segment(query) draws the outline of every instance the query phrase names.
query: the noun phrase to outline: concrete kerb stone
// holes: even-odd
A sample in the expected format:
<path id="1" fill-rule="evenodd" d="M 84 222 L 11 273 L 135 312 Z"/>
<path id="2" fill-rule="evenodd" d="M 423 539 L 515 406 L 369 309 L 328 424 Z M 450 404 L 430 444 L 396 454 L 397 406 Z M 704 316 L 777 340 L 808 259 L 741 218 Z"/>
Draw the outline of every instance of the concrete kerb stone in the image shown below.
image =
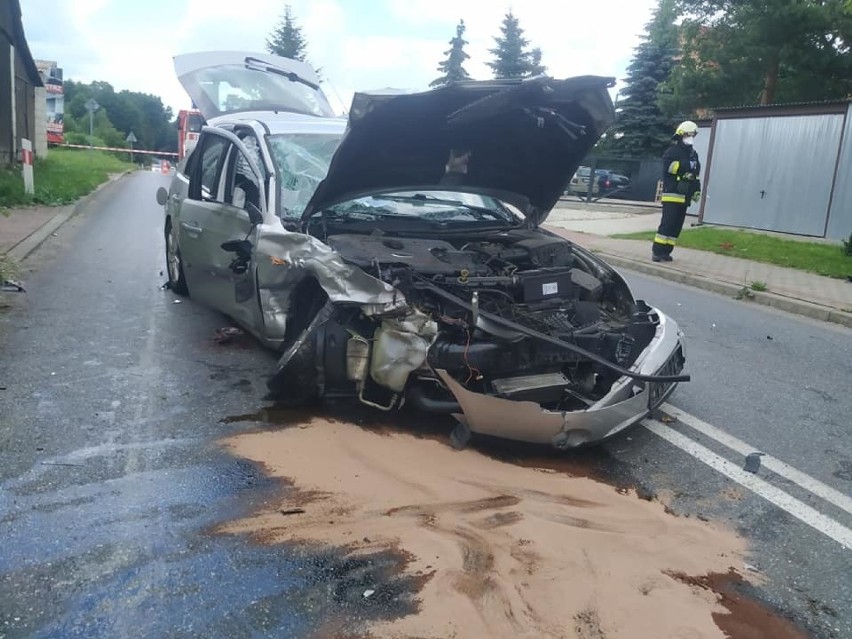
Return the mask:
<path id="1" fill-rule="evenodd" d="M 132 171 L 128 171 L 113 176 L 105 182 L 96 187 L 92 192 L 81 198 L 74 204 L 58 207 L 58 212 L 39 228 L 8 250 L 6 254 L 16 262 L 22 262 L 30 255 L 48 238 L 70 219 L 86 207 L 106 188 Z"/>
<path id="2" fill-rule="evenodd" d="M 745 287 L 696 275 L 669 267 L 661 267 L 654 264 L 631 259 L 616 255 L 600 250 L 594 250 L 613 266 L 637 271 L 734 298 L 738 296 Z M 809 302 L 762 291 L 753 291 L 749 289 L 751 295 L 745 301 L 752 302 L 822 321 L 826 321 L 852 328 L 852 313 L 847 313 L 841 310 L 823 306 Z"/>

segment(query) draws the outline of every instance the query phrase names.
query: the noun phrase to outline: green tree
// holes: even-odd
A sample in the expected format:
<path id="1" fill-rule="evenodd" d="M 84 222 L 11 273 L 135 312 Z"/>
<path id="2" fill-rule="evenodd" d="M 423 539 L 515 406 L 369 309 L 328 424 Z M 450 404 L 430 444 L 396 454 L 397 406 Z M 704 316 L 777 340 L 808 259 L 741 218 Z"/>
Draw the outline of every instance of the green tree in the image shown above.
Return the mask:
<path id="1" fill-rule="evenodd" d="M 674 70 L 664 98 L 664 106 L 670 110 L 688 113 L 703 108 L 740 105 L 844 98 L 852 94 L 852 4 L 846 0 L 677 0 L 683 16 L 682 61 Z"/>
<path id="2" fill-rule="evenodd" d="M 540 47 L 536 47 L 532 49 L 530 58 L 531 62 L 530 75 L 533 76 L 543 75 L 546 73 L 547 67 L 541 64 L 542 53 Z"/>
<path id="3" fill-rule="evenodd" d="M 293 15 L 291 6 L 287 3 L 278 25 L 266 41 L 267 50 L 272 54 L 302 61 L 306 61 L 306 51 L 307 43 Z"/>
<path id="4" fill-rule="evenodd" d="M 620 91 L 616 121 L 601 146 L 601 152 L 627 157 L 660 156 L 671 141 L 673 121 L 659 107 L 660 88 L 669 80 L 677 52 L 678 30 L 675 22 L 678 16 L 674 0 L 660 0 L 652 19 L 646 26 L 646 31 L 628 66 L 624 87 Z"/>
<path id="5" fill-rule="evenodd" d="M 496 46 L 488 51 L 494 55 L 495 60 L 487 63 L 493 71 L 495 78 L 513 78 L 530 77 L 537 68 L 544 69 L 541 65 L 540 49 L 534 68 L 533 52 L 527 49 L 529 42 L 524 36 L 524 32 L 517 19 L 510 10 L 505 16 L 500 29 L 501 35 L 494 38 Z"/>
<path id="6" fill-rule="evenodd" d="M 170 108 L 164 106 L 159 96 L 124 90 L 116 93 L 110 83 L 99 81 L 86 84 L 68 80 L 64 82 L 65 104 L 64 128 L 66 132 L 88 135 L 89 131 L 88 113 L 85 108 L 86 100 L 94 98 L 100 106 L 93 119 L 96 136 L 105 142 L 110 139 L 110 146 L 126 146 L 124 141 L 131 130 L 137 138 L 136 148 L 165 151 L 177 150 L 177 136 L 172 122 L 173 114 Z"/>
<path id="7" fill-rule="evenodd" d="M 442 75 L 430 83 L 430 87 L 436 87 L 445 86 L 455 82 L 471 79 L 468 73 L 464 68 L 463 63 L 471 57 L 464 50 L 464 46 L 469 43 L 463 38 L 466 28 L 463 20 L 460 21 L 456 29 L 456 36 L 449 41 L 450 47 L 445 53 L 446 59 L 439 64 L 438 69 Z"/>

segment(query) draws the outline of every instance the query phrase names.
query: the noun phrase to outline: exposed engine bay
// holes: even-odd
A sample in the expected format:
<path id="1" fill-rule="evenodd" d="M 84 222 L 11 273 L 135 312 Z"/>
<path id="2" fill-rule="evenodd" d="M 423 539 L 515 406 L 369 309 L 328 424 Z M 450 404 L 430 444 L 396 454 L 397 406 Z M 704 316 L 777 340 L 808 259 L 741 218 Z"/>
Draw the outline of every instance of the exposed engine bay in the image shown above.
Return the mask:
<path id="1" fill-rule="evenodd" d="M 459 406 L 436 371 L 443 371 L 470 391 L 507 399 L 532 401 L 551 411 L 585 410 L 603 397 L 653 339 L 659 322 L 655 312 L 642 302 L 635 302 L 622 278 L 588 253 L 563 239 L 540 230 L 512 229 L 428 238 L 404 237 L 378 232 L 369 235 L 353 233 L 330 233 L 321 239 L 345 261 L 397 289 L 416 312 L 420 326 L 395 327 L 385 318 L 368 317 L 356 306 L 328 305 L 318 324 L 309 348 L 316 353 L 302 358 L 305 363 L 320 361 L 321 377 L 317 382 L 323 396 L 357 395 L 364 403 L 389 411 L 406 400 L 432 412 L 459 412 Z M 424 360 L 406 363 L 405 341 L 421 337 L 429 351 Z"/>

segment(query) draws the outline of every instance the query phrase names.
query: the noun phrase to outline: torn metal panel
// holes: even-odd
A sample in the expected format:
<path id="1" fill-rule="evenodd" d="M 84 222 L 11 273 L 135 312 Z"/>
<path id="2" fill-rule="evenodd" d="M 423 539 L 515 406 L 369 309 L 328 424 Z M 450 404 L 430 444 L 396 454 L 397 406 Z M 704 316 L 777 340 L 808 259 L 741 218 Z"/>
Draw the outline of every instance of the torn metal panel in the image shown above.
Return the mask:
<path id="1" fill-rule="evenodd" d="M 283 338 L 286 328 L 286 321 L 289 310 L 289 298 L 294 286 L 307 276 L 313 276 L 334 303 L 353 303 L 366 305 L 365 314 L 389 312 L 405 307 L 406 303 L 404 296 L 388 284 L 345 262 L 336 252 L 312 236 L 284 231 L 279 227 L 265 225 L 260 228 L 256 250 L 257 262 L 257 278 L 266 334 L 273 338 Z"/>
<path id="2" fill-rule="evenodd" d="M 509 400 L 481 394 L 467 390 L 444 370 L 438 370 L 439 375 L 462 407 L 464 420 L 472 432 L 534 443 L 550 444 L 562 448 L 569 448 L 605 438 L 642 419 L 647 413 L 647 395 L 645 391 L 623 401 L 603 407 L 581 411 L 548 411 L 535 402 Z"/>

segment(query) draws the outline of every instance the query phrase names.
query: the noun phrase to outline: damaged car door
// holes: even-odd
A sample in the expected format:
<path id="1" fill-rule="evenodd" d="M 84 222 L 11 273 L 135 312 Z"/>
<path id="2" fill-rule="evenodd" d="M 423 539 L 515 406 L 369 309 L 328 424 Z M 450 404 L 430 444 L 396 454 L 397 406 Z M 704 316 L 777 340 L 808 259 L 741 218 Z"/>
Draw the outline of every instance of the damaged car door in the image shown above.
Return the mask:
<path id="1" fill-rule="evenodd" d="M 250 303 L 255 295 L 251 264 L 257 225 L 261 223 L 267 206 L 266 190 L 267 184 L 266 171 L 259 159 L 256 140 L 251 133 L 241 138 L 233 133 L 222 129 L 205 128 L 198 149 L 199 155 L 190 174 L 188 194 L 182 204 L 179 225 L 179 239 L 188 286 L 194 298 L 233 317 L 245 325 L 256 326 L 260 318 L 256 306 Z"/>

